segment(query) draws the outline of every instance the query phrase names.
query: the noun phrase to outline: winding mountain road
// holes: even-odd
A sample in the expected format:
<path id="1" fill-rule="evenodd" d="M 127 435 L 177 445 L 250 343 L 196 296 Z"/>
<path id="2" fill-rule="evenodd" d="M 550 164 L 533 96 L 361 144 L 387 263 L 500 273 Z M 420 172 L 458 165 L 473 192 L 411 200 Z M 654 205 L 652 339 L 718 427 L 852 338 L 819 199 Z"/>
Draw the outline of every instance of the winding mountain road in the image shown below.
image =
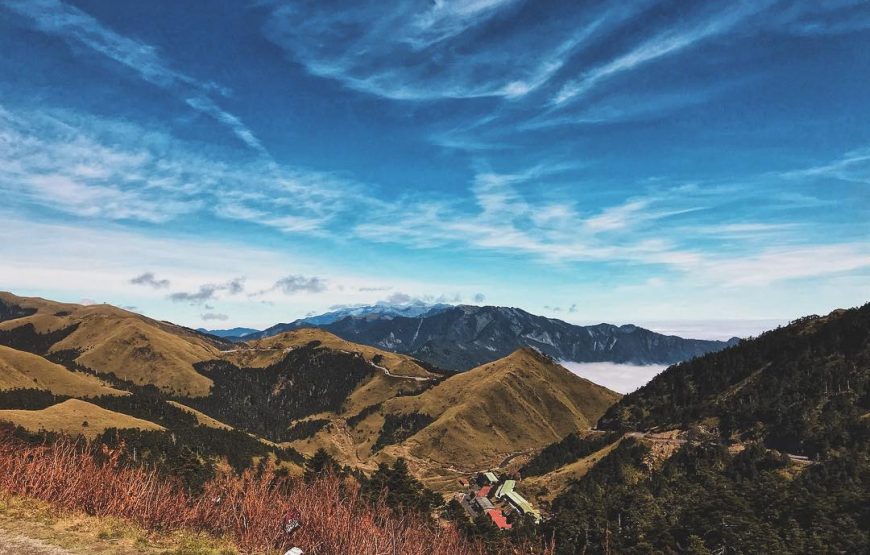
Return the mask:
<path id="1" fill-rule="evenodd" d="M 373 366 L 383 371 L 386 376 L 399 379 L 405 379 L 412 380 L 420 382 L 429 381 L 434 378 L 428 377 L 421 377 L 407 376 L 392 374 L 388 369 L 373 362 L 368 362 Z"/>

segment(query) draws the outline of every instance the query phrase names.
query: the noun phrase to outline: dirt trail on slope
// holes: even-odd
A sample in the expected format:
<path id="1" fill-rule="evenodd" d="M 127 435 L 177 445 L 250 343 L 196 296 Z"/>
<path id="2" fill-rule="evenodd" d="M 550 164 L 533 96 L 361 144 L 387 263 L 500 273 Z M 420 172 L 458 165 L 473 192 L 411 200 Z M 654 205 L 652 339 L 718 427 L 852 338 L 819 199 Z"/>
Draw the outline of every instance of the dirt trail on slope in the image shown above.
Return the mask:
<path id="1" fill-rule="evenodd" d="M 13 532 L 0 526 L 0 555 L 73 555 L 73 552 L 50 544 L 38 539 L 30 538 Z"/>

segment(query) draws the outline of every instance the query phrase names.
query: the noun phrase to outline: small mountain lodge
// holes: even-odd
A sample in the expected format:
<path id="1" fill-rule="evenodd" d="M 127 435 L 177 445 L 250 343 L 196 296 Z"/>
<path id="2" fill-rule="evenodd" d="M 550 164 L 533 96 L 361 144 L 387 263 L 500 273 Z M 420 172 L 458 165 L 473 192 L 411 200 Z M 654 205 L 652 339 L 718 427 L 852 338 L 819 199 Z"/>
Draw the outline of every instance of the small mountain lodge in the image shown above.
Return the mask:
<path id="1" fill-rule="evenodd" d="M 465 509 L 469 516 L 473 518 L 483 514 L 487 515 L 500 530 L 509 530 L 513 526 L 507 519 L 513 514 L 531 516 L 536 523 L 540 522 L 541 514 L 523 497 L 515 489 L 517 480 L 509 479 L 501 479 L 493 471 L 479 473 L 470 480 L 460 479 L 459 483 L 466 490 L 456 494 L 456 498 Z"/>
<path id="2" fill-rule="evenodd" d="M 512 526 L 507 520 L 501 509 L 496 509 L 494 508 L 486 511 L 487 514 L 495 525 L 501 530 L 510 530 Z"/>

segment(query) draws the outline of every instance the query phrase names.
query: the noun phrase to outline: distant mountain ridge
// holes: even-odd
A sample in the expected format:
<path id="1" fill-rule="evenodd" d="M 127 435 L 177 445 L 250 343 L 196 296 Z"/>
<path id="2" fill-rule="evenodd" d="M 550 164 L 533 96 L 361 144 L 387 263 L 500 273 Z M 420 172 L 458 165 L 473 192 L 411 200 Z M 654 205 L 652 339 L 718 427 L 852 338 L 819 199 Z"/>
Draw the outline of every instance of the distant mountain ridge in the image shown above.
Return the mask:
<path id="1" fill-rule="evenodd" d="M 212 335 L 223 338 L 241 338 L 251 334 L 259 332 L 259 330 L 252 328 L 238 327 L 227 329 L 215 329 L 197 328 L 196 331 Z"/>
<path id="2" fill-rule="evenodd" d="M 728 341 L 698 340 L 664 335 L 632 325 L 617 326 L 609 324 L 578 326 L 559 320 L 534 315 L 518 308 L 487 306 L 436 306 L 414 317 L 393 313 L 382 314 L 370 312 L 360 315 L 349 315 L 319 324 L 315 319 L 299 320 L 289 324 L 281 324 L 245 338 L 264 337 L 300 327 L 315 326 L 325 329 L 347 340 L 409 355 L 444 369 L 463 371 L 501 358 L 524 346 L 532 347 L 556 359 L 580 362 L 610 362 L 634 364 L 672 364 L 727 347 L 737 342 L 736 338 Z"/>
<path id="3" fill-rule="evenodd" d="M 306 327 L 324 327 L 346 318 L 389 319 L 396 317 L 418 318 L 422 316 L 428 316 L 452 308 L 452 305 L 444 304 L 431 304 L 416 303 L 402 305 L 398 304 L 378 303 L 374 305 L 354 306 L 342 307 L 323 314 L 309 316 L 286 323 L 280 323 L 261 331 L 256 330 L 236 337 L 243 340 L 260 339 L 277 335 L 284 332 Z"/>

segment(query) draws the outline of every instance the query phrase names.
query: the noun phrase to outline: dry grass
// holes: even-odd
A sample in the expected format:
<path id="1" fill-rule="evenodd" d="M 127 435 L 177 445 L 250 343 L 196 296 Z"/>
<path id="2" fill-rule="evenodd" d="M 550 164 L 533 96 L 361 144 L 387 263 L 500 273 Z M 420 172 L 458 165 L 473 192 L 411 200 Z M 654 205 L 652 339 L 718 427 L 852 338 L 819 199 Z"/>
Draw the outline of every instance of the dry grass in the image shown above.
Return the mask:
<path id="1" fill-rule="evenodd" d="M 120 518 L 148 530 L 204 532 L 216 537 L 230 539 L 244 552 L 270 553 L 298 545 L 311 555 L 367 554 L 372 555 L 419 555 L 437 553 L 464 555 L 483 555 L 484 547 L 466 542 L 453 527 L 432 525 L 424 519 L 396 513 L 382 503 L 368 504 L 354 485 L 329 475 L 307 485 L 296 479 L 278 478 L 269 468 L 261 474 L 224 475 L 207 484 L 202 495 L 191 497 L 176 483 L 146 469 L 117 466 L 117 453 L 105 452 L 107 462 L 101 463 L 91 456 L 88 446 L 66 440 L 47 446 L 27 446 L 0 431 L 0 488 L 8 493 L 38 499 L 64 510 L 83 511 L 92 516 Z M 304 525 L 290 540 L 281 530 L 282 518 L 291 509 L 301 512 Z M 505 552 L 530 553 L 529 547 L 520 547 Z"/>
<path id="2" fill-rule="evenodd" d="M 47 390 L 55 394 L 82 397 L 106 395 L 124 395 L 128 393 L 110 387 L 101 380 L 89 375 L 73 372 L 62 366 L 51 362 L 37 355 L 0 345 L 0 389 L 9 389 L 26 388 Z"/>
<path id="3" fill-rule="evenodd" d="M 88 402 L 76 399 L 70 399 L 41 410 L 0 410 L 0 421 L 11 422 L 33 432 L 46 431 L 64 433 L 75 436 L 80 434 L 92 438 L 110 428 L 136 428 L 146 430 L 164 430 L 164 428 L 151 422 L 120 413 L 107 410 Z"/>
<path id="4" fill-rule="evenodd" d="M 319 341 L 322 347 L 334 350 L 359 353 L 370 362 L 379 355 L 379 365 L 385 367 L 392 373 L 399 376 L 432 377 L 433 375 L 408 356 L 346 341 L 331 333 L 317 328 L 302 328 L 274 336 L 249 342 L 250 348 L 256 351 L 279 353 L 278 359 L 285 350 L 302 346 L 314 341 Z M 245 351 L 238 351 L 238 356 L 242 356 Z M 272 359 L 270 363 L 276 361 Z"/>
<path id="5" fill-rule="evenodd" d="M 232 427 L 209 416 L 197 410 L 175 401 L 169 401 L 167 403 L 195 416 L 198 424 L 204 426 L 220 429 L 228 430 L 232 430 Z"/>
<path id="6" fill-rule="evenodd" d="M 0 492 L 0 544 L 7 535 L 37 540 L 40 544 L 54 546 L 77 553 L 99 553 L 103 555 L 232 555 L 240 553 L 231 542 L 200 532 L 181 530 L 165 532 L 152 531 L 120 518 L 90 516 L 82 512 L 59 509 L 46 502 L 31 498 Z"/>
<path id="7" fill-rule="evenodd" d="M 561 439 L 569 433 L 588 429 L 614 403 L 620 398 L 619 394 L 574 375 L 566 369 L 545 359 L 529 349 L 520 349 L 507 357 L 449 378 L 437 386 L 418 396 L 396 398 L 385 403 L 385 410 L 400 413 L 415 411 L 425 413 L 436 418 L 434 422 L 409 440 L 407 444 L 416 455 L 447 464 L 476 467 L 498 464 L 506 454 L 539 448 Z"/>
<path id="8" fill-rule="evenodd" d="M 184 328 L 155 320 L 109 305 L 91 305 L 87 306 L 54 302 L 39 298 L 18 297 L 9 293 L 0 292 L 0 299 L 24 307 L 38 310 L 33 315 L 0 323 L 0 329 L 12 329 L 31 323 L 40 334 L 78 324 L 75 331 L 52 347 L 53 351 L 77 348 L 81 353 L 76 362 L 102 373 L 111 373 L 139 384 L 151 383 L 168 392 L 196 396 L 208 394 L 213 382 L 193 369 L 193 363 L 220 358 L 220 352 L 205 339 Z"/>

